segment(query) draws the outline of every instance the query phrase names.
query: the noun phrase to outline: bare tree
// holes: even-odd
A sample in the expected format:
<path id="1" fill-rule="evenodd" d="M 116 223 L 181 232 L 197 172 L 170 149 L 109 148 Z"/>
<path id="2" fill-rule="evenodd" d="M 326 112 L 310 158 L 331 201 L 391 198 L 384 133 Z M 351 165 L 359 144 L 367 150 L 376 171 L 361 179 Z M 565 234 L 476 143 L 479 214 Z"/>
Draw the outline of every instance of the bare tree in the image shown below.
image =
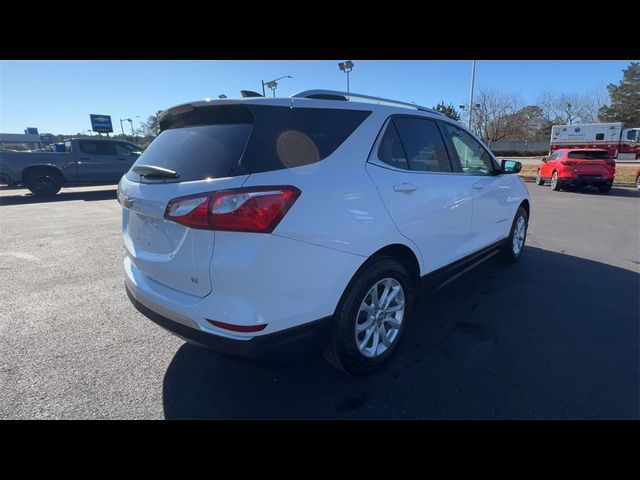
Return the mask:
<path id="1" fill-rule="evenodd" d="M 555 94 L 551 92 L 545 92 L 538 99 L 537 104 L 542 110 L 542 116 L 547 122 L 549 126 L 559 124 L 593 123 L 598 121 L 598 111 L 607 101 L 607 96 L 605 92 L 600 89 L 597 89 L 585 94 L 567 93 Z"/>
<path id="2" fill-rule="evenodd" d="M 522 130 L 522 116 L 514 115 L 522 108 L 522 102 L 519 96 L 505 93 L 497 90 L 480 90 L 474 100 L 479 106 L 474 107 L 472 119 L 472 129 L 480 136 L 483 141 L 489 145 L 493 142 L 513 136 Z"/>
<path id="3" fill-rule="evenodd" d="M 609 101 L 609 95 L 605 88 L 599 88 L 591 91 L 584 95 L 583 100 L 583 117 L 580 119 L 585 123 L 596 123 L 600 121 L 599 114 L 599 110 L 603 107 L 608 105 Z"/>

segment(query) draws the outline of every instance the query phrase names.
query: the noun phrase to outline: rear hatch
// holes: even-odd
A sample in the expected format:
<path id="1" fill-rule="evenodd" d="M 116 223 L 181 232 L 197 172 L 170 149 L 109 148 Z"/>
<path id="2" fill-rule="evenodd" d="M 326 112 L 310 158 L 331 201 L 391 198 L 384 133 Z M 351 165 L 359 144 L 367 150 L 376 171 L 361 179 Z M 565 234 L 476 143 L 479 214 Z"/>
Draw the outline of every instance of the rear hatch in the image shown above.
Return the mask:
<path id="1" fill-rule="evenodd" d="M 604 178 L 612 178 L 615 171 L 615 163 L 606 151 L 592 150 L 576 150 L 568 153 L 565 165 L 573 166 L 570 164 L 574 162 L 573 171 L 576 175 L 598 175 Z"/>
<path id="2" fill-rule="evenodd" d="M 343 109 L 292 108 L 291 100 L 252 99 L 251 102 L 226 100 L 184 105 L 170 109 L 160 116 L 161 132 L 140 157 L 120 182 L 118 196 L 123 208 L 123 239 L 127 254 L 136 267 L 152 280 L 181 292 L 200 297 L 208 295 L 212 289 L 210 267 L 214 249 L 215 230 L 188 221 L 191 226 L 166 219 L 167 206 L 174 220 L 184 213 L 175 205 L 182 205 L 191 212 L 202 208 L 210 216 L 212 205 L 197 203 L 203 196 L 219 190 L 241 188 L 250 175 L 307 165 L 327 158 L 364 120 L 371 111 Z M 266 221 L 261 209 L 276 215 L 278 209 L 286 211 L 295 189 L 295 185 L 257 196 L 255 192 L 245 194 L 255 196 L 258 207 L 245 198 L 246 210 L 235 217 L 255 215 Z M 224 229 L 247 231 L 256 226 L 230 227 L 228 223 Z M 284 202 L 272 209 L 268 204 L 278 198 Z M 263 234 L 271 231 L 265 225 Z"/>
<path id="3" fill-rule="evenodd" d="M 253 125 L 253 116 L 246 107 L 236 105 L 217 108 L 216 114 L 203 118 L 191 117 L 191 121 L 185 121 L 184 116 L 171 119 L 166 127 L 139 158 L 122 180 L 118 188 L 118 198 L 123 207 L 123 241 L 127 254 L 136 267 L 149 278 L 171 288 L 202 298 L 211 292 L 210 266 L 215 240 L 215 231 L 190 228 L 164 218 L 167 205 L 174 198 L 222 189 L 240 187 L 247 178 L 239 164 Z"/>

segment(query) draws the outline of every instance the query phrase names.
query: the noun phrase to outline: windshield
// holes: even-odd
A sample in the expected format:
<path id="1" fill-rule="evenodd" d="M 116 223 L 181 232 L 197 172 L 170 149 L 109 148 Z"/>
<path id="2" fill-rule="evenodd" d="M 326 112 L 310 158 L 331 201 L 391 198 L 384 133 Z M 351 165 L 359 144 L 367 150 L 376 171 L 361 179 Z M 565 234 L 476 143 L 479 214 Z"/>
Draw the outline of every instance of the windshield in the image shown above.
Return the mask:
<path id="1" fill-rule="evenodd" d="M 608 152 L 603 150 L 601 151 L 585 150 L 581 151 L 579 150 L 577 151 L 571 151 L 567 156 L 568 158 L 577 159 L 597 159 L 606 160 L 610 159 Z"/>

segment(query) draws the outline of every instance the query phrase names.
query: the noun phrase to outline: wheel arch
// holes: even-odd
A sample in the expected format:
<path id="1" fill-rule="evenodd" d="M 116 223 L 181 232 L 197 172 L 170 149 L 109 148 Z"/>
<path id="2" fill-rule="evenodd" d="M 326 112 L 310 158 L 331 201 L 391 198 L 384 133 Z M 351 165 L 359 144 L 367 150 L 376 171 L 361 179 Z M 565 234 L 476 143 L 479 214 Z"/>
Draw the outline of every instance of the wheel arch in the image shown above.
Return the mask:
<path id="1" fill-rule="evenodd" d="M 522 207 L 523 208 L 524 208 L 527 214 L 527 220 L 530 220 L 531 216 L 530 215 L 530 204 L 529 200 L 525 198 L 521 203 L 520 203 L 518 208 Z"/>
<path id="2" fill-rule="evenodd" d="M 35 171 L 47 171 L 55 173 L 61 176 L 63 183 L 67 181 L 66 180 L 60 168 L 54 165 L 48 164 L 39 164 L 35 165 L 31 165 L 25 168 L 22 173 L 22 183 L 26 182 L 26 180 L 29 174 Z"/>
<path id="3" fill-rule="evenodd" d="M 353 273 L 338 302 L 334 310 L 334 314 L 338 307 L 342 302 L 345 296 L 359 276 L 375 259 L 383 257 L 389 257 L 397 260 L 403 264 L 408 270 L 411 277 L 414 282 L 415 291 L 418 292 L 420 287 L 421 267 L 418 254 L 410 247 L 402 243 L 394 243 L 385 246 L 379 249 L 366 258 L 357 270 Z M 416 302 L 419 295 L 416 294 L 414 298 Z"/>

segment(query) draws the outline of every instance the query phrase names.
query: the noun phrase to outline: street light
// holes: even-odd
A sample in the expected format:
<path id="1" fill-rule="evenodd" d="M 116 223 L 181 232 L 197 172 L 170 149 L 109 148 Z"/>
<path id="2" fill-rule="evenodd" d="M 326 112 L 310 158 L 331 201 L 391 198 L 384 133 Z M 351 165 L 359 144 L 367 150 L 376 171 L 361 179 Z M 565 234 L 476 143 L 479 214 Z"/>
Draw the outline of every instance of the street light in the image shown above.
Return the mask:
<path id="1" fill-rule="evenodd" d="M 120 120 L 122 135 L 126 137 L 123 127 L 123 121 L 128 121 L 130 124 L 130 126 L 132 134 L 132 137 L 135 141 L 135 136 L 134 131 L 133 122 L 132 118 L 126 118 L 124 119 L 120 119 Z M 139 116 L 135 116 L 135 118 L 140 118 Z"/>
<path id="2" fill-rule="evenodd" d="M 277 81 L 282 79 L 285 78 L 293 78 L 292 76 L 288 75 L 277 78 L 277 79 L 267 82 L 265 82 L 261 80 L 262 84 L 262 88 L 263 96 L 266 96 L 265 91 L 265 86 L 273 90 L 273 96 L 275 99 L 275 91 L 277 87 Z"/>
<path id="3" fill-rule="evenodd" d="M 348 93 L 350 88 L 349 81 L 349 74 L 352 70 L 354 66 L 354 64 L 352 61 L 348 60 L 349 61 L 341 62 L 338 65 L 340 70 L 346 73 L 347 85 L 347 91 Z"/>

